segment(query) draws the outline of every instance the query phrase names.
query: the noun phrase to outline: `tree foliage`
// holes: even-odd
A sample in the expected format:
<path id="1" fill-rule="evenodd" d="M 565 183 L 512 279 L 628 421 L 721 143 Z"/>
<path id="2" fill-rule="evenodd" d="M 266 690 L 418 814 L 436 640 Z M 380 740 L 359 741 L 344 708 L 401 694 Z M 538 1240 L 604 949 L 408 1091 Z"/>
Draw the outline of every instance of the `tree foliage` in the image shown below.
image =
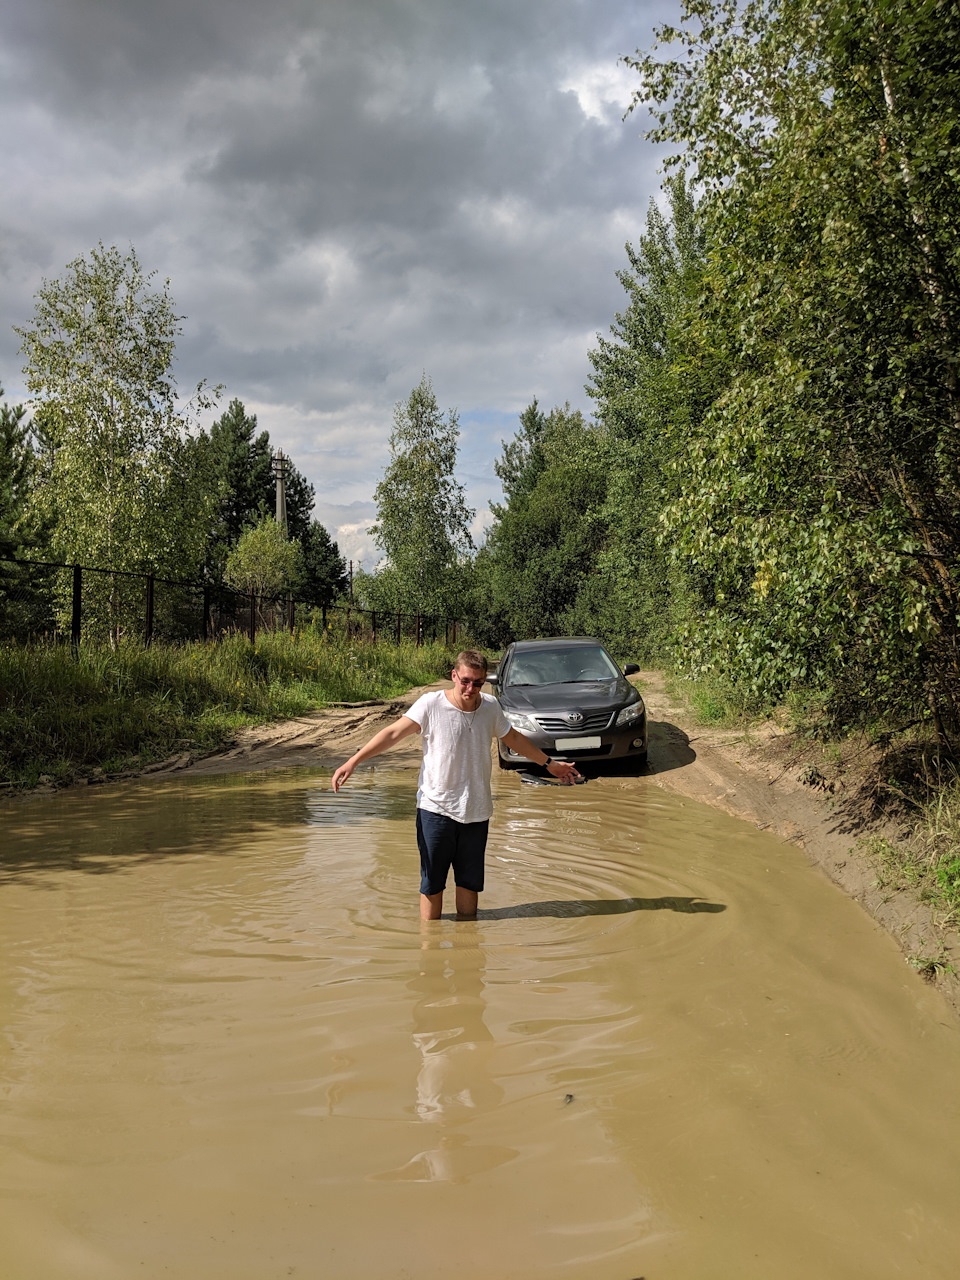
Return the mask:
<path id="1" fill-rule="evenodd" d="M 685 574 L 673 560 L 663 539 L 662 513 L 679 486 L 677 463 L 683 459 L 689 434 L 702 420 L 724 378 L 722 367 L 702 345 L 688 321 L 703 288 L 707 248 L 702 218 L 682 173 L 665 183 L 667 206 L 663 211 L 651 201 L 645 232 L 636 245 L 626 245 L 628 267 L 617 274 L 628 298 L 626 310 L 616 316 L 608 338 L 600 335 L 590 356 L 593 372 L 587 391 L 596 403 L 596 416 L 606 429 L 608 486 L 601 517 L 609 530 L 597 566 L 609 587 L 602 600 L 603 632 L 620 636 L 639 659 L 661 659 L 679 620 L 685 614 L 689 593 Z"/>
<path id="2" fill-rule="evenodd" d="M 495 467 L 503 485 L 506 502 L 491 505 L 494 519 L 477 559 L 478 597 L 482 602 L 483 638 L 492 643 L 533 636 L 598 629 L 606 585 L 597 581 L 598 559 L 608 532 L 602 513 L 609 480 L 606 433 L 586 424 L 580 412 L 567 405 L 544 414 L 535 401 L 521 414 L 519 435 L 506 443 Z"/>
<path id="3" fill-rule="evenodd" d="M 233 397 L 224 413 L 211 425 L 207 443 L 216 495 L 216 509 L 212 532 L 210 557 L 212 562 L 223 561 L 245 530 L 255 525 L 272 506 L 273 477 L 271 467 L 272 452 L 267 431 L 257 431 L 257 415 L 248 415 L 242 401 Z"/>
<path id="4" fill-rule="evenodd" d="M 226 582 L 258 597 L 274 598 L 287 591 L 293 591 L 299 586 L 302 568 L 302 554 L 299 543 L 289 539 L 273 516 L 267 515 L 256 525 L 244 530 L 228 557 L 225 573 Z"/>
<path id="5" fill-rule="evenodd" d="M 32 490 L 37 468 L 30 424 L 23 406 L 1 401 L 0 406 L 0 617 L 5 634 L 28 634 L 42 629 L 49 616 L 50 602 L 47 590 L 30 589 L 29 568 L 10 562 L 30 553 L 35 554 L 43 533 L 31 503 Z"/>
<path id="6" fill-rule="evenodd" d="M 272 467 L 274 450 L 267 430 L 258 431 L 257 415 L 248 413 L 239 398 L 233 398 L 224 413 L 211 426 L 206 446 L 210 461 L 216 496 L 216 511 L 207 558 L 212 568 L 222 567 L 226 557 L 245 530 L 255 525 L 268 513 L 276 513 L 276 483 Z M 311 537 L 311 520 L 315 491 L 290 458 L 286 458 L 285 487 L 288 535 L 305 548 Z"/>
<path id="7" fill-rule="evenodd" d="M 152 288 L 152 274 L 145 274 L 133 248 L 126 255 L 102 245 L 69 264 L 63 277 L 44 283 L 37 296 L 33 325 L 18 329 L 27 363 L 24 370 L 44 451 L 35 500 L 39 514 L 50 523 L 52 548 L 59 558 L 134 571 L 187 575 L 199 569 L 210 520 L 210 502 L 203 461 L 185 414 L 179 409 L 171 365 L 180 325 L 167 286 Z M 88 592 L 87 606 L 115 637 L 127 619 L 120 579 L 109 580 L 100 600 Z M 211 403 L 201 384 L 192 403 L 199 407 Z"/>
<path id="8" fill-rule="evenodd" d="M 676 562 L 696 589 L 691 616 L 680 637 L 692 668 L 721 670 L 768 699 L 799 683 L 820 688 L 841 720 L 914 708 L 928 698 L 936 718 L 956 732 L 960 679 L 956 580 L 960 447 L 956 336 L 960 310 L 960 244 L 955 236 L 960 190 L 960 10 L 946 0 L 839 0 L 826 7 L 804 0 L 687 0 L 681 26 L 661 29 L 656 50 L 630 60 L 642 77 L 636 101 L 651 104 L 658 121 L 650 137 L 676 143 L 704 194 L 710 260 L 688 322 L 698 348 L 722 375 L 707 413 L 681 427 L 682 446 L 671 458 L 664 532 Z"/>
<path id="9" fill-rule="evenodd" d="M 10 404 L 4 400 L 0 404 L 0 553 L 12 554 L 31 541 L 33 532 L 30 505 L 31 486 L 36 469 L 36 459 L 30 436 L 30 424 L 23 406 Z M 0 386 L 0 398 L 4 392 Z"/>
<path id="10" fill-rule="evenodd" d="M 671 464 L 683 453 L 688 433 L 708 409 L 721 376 L 713 360 L 706 357 L 687 321 L 702 288 L 706 248 L 701 218 L 681 176 L 668 184 L 666 212 L 651 203 L 645 233 L 636 245 L 627 245 L 628 267 L 618 274 L 627 295 L 627 306 L 590 355 L 594 373 L 588 391 L 596 403 L 596 423 L 589 424 L 568 406 L 544 414 L 535 400 L 521 415 L 518 435 L 506 443 L 496 466 L 505 502 L 492 505 L 494 521 L 478 560 L 478 585 L 490 639 L 498 641 L 531 635 L 583 632 L 606 638 L 617 650 L 645 660 L 661 658 L 671 633 L 684 615 L 690 587 L 663 542 L 661 516 L 677 482 Z"/>
<path id="11" fill-rule="evenodd" d="M 397 404 L 390 443 L 391 459 L 375 492 L 377 523 L 369 530 L 384 554 L 385 562 L 364 586 L 375 607 L 451 616 L 462 615 L 470 577 L 469 554 L 473 547 L 469 526 L 475 512 L 466 506 L 463 489 L 455 477 L 459 432 L 458 415 L 452 408 L 444 416 L 439 408 L 430 379 L 425 374 L 406 401 Z"/>
<path id="12" fill-rule="evenodd" d="M 346 565 L 337 543 L 330 536 L 325 526 L 318 521 L 314 520 L 309 523 L 306 533 L 297 539 L 302 550 L 302 572 L 298 592 L 301 598 L 313 604 L 322 605 L 329 604 L 345 591 L 347 583 Z"/>

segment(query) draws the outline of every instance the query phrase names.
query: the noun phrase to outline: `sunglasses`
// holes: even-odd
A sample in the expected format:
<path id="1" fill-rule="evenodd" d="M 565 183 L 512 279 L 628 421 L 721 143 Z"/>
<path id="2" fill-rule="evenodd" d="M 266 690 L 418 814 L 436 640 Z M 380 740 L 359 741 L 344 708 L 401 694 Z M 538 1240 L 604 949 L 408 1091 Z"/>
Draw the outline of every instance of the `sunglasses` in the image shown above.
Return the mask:
<path id="1" fill-rule="evenodd" d="M 480 689 L 485 682 L 486 684 L 486 677 L 478 679 L 466 679 L 455 673 L 454 678 L 462 685 Z"/>

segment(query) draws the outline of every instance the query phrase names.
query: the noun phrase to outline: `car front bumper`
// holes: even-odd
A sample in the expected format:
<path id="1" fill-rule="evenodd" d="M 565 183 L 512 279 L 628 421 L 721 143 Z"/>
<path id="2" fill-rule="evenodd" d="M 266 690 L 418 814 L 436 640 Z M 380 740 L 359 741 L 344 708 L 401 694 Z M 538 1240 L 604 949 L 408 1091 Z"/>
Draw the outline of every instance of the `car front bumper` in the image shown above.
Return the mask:
<path id="1" fill-rule="evenodd" d="M 582 762 L 609 760 L 641 755 L 646 752 L 648 740 L 646 714 L 622 726 L 588 734 L 577 734 L 572 730 L 560 736 L 559 742 L 563 743 L 564 739 L 581 737 L 598 740 L 596 746 L 570 747 L 559 745 L 557 735 L 540 730 L 533 732 L 525 729 L 517 730 L 529 741 L 545 753 L 556 758 Z M 525 757 L 506 747 L 502 741 L 498 741 L 498 750 L 501 760 L 506 764 L 520 766 L 528 762 Z"/>

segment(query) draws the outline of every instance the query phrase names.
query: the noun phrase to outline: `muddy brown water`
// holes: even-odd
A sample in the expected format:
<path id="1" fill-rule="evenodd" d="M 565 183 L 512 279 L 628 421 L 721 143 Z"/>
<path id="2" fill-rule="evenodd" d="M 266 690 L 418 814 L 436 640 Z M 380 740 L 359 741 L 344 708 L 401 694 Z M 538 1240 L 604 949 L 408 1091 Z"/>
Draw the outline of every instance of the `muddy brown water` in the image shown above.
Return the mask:
<path id="1" fill-rule="evenodd" d="M 788 844 L 642 780 L 608 779 L 575 789 L 525 787 L 501 776 L 479 921 L 418 923 L 413 772 L 383 767 L 357 774 L 338 798 L 318 771 L 177 780 L 4 807 L 3 821 L 0 1273 L 8 1280 L 272 1280 L 279 1278 L 465 1280 L 855 1280 L 955 1278 L 960 1254 L 960 1032 L 937 995 L 910 972 L 892 941 Z"/>

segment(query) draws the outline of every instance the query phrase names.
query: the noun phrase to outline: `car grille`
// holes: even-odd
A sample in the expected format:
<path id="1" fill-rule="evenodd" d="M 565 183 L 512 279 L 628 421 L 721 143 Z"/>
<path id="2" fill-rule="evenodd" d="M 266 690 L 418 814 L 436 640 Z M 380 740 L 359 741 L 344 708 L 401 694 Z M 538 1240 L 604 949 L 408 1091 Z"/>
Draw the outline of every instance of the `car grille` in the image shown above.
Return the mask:
<path id="1" fill-rule="evenodd" d="M 572 725 L 561 717 L 539 716 L 534 717 L 542 730 L 547 733 L 568 736 L 578 736 L 590 733 L 594 733 L 607 727 L 612 717 L 611 711 L 585 714 L 583 721 Z"/>

